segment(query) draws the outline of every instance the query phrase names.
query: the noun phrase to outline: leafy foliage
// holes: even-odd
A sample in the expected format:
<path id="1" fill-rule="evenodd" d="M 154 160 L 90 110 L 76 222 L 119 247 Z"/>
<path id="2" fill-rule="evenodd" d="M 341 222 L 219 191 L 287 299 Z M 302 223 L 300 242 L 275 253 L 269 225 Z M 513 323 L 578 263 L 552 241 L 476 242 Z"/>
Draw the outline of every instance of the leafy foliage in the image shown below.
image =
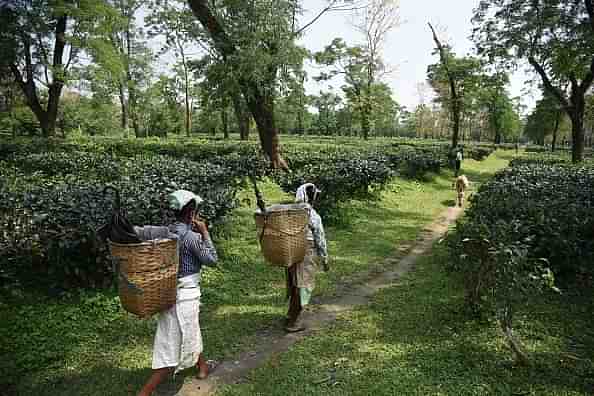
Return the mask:
<path id="1" fill-rule="evenodd" d="M 451 256 L 450 269 L 460 274 L 464 280 L 471 303 L 478 309 L 484 301 L 497 305 L 503 297 L 507 301 L 528 293 L 530 283 L 552 285 L 552 273 L 547 272 L 548 267 L 557 275 L 574 275 L 578 273 L 594 273 L 592 265 L 594 246 L 594 217 L 591 212 L 594 201 L 594 169 L 587 167 L 577 167 L 545 164 L 539 161 L 526 166 L 524 161 L 517 161 L 513 167 L 497 174 L 494 180 L 482 186 L 479 191 L 472 199 L 473 205 L 468 211 L 466 218 L 457 224 L 456 231 L 447 238 Z"/>

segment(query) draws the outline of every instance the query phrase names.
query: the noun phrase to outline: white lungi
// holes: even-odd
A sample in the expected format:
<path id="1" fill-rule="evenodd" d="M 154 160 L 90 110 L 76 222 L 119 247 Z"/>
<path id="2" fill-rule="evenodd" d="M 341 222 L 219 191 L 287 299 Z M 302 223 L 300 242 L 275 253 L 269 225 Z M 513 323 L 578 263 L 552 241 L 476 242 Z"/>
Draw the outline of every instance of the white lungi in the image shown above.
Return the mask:
<path id="1" fill-rule="evenodd" d="M 203 350 L 203 346 L 199 322 L 200 284 L 200 274 L 195 274 L 178 279 L 178 283 L 176 304 L 168 310 L 161 313 L 158 320 L 157 329 L 154 342 L 152 368 L 157 369 L 169 367 L 174 367 L 176 373 L 184 369 L 195 365 Z"/>

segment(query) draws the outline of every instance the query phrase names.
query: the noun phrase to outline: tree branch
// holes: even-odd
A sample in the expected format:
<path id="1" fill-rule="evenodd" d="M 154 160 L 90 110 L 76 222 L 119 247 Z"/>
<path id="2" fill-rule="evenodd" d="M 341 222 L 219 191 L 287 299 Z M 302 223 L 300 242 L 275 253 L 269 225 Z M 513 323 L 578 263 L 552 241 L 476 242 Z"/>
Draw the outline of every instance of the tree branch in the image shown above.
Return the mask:
<path id="1" fill-rule="evenodd" d="M 334 0 L 329 6 L 325 7 L 322 11 L 318 13 L 318 15 L 314 17 L 311 21 L 307 23 L 302 27 L 294 33 L 294 37 L 299 35 L 309 27 L 312 25 L 327 12 L 331 9 L 332 5 L 338 0 Z"/>
<path id="2" fill-rule="evenodd" d="M 585 94 L 594 82 L 594 56 L 593 58 L 590 67 L 589 71 L 584 78 L 580 87 L 580 88 Z"/>
<path id="3" fill-rule="evenodd" d="M 24 87 L 25 83 L 25 82 L 23 79 L 23 77 L 17 65 L 13 64 L 10 65 L 11 72 L 12 72 L 15 79 L 15 81 L 19 86 Z"/>
<path id="4" fill-rule="evenodd" d="M 48 85 L 50 84 L 49 79 L 48 70 L 49 58 L 47 52 L 43 43 L 40 35 L 38 33 L 37 35 L 38 45 L 39 45 L 43 58 L 44 63 L 43 64 L 46 83 Z"/>
<path id="5" fill-rule="evenodd" d="M 589 17 L 589 18 L 593 33 L 594 35 L 594 4 L 592 0 L 584 0 Z"/>
<path id="6" fill-rule="evenodd" d="M 571 107 L 568 100 L 558 88 L 554 87 L 545 70 L 536 60 L 533 56 L 529 56 L 528 59 L 529 62 L 540 76 L 542 80 L 546 90 L 557 98 L 564 109 L 569 113 Z"/>
<path id="7" fill-rule="evenodd" d="M 54 69 L 52 78 L 54 79 L 53 84 L 57 81 L 63 83 L 64 77 L 63 72 L 65 71 L 61 69 L 62 75 L 56 76 L 56 68 L 63 66 L 63 55 L 66 42 L 65 34 L 67 25 L 67 15 L 63 15 L 58 18 L 56 26 L 56 35 L 54 48 L 53 65 Z"/>
<path id="8" fill-rule="evenodd" d="M 212 38 L 216 47 L 221 53 L 222 57 L 227 57 L 235 53 L 236 49 L 233 43 L 227 35 L 222 26 L 210 9 L 206 0 L 189 0 L 190 7 L 195 15 L 204 27 L 206 27 Z"/>
<path id="9" fill-rule="evenodd" d="M 333 0 L 330 4 L 319 12 L 314 18 L 294 33 L 294 37 L 299 35 L 312 25 L 327 12 L 338 11 L 354 11 L 362 9 L 367 6 L 334 6 L 339 0 Z"/>

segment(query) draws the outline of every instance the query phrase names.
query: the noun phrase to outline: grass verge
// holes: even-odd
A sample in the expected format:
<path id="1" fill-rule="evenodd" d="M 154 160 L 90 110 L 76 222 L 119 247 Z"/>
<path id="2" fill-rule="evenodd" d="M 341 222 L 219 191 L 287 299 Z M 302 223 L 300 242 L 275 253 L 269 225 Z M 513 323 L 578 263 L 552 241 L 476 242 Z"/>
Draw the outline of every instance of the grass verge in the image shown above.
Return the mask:
<path id="1" fill-rule="evenodd" d="M 18 305 L 0 305 L 0 336 L 4 340 L 0 346 L 0 383 L 7 394 L 64 395 L 126 395 L 135 393 L 149 374 L 155 319 L 141 321 L 122 311 L 116 293 L 86 293 L 80 296 L 62 300 L 32 299 Z M 244 205 L 235 211 L 218 235 L 217 245 L 222 260 L 218 268 L 204 272 L 201 321 L 207 357 L 217 359 L 227 358 L 250 346 L 256 339 L 258 330 L 278 324 L 286 309 L 284 294 L 284 272 L 277 268 L 271 268 L 263 262 L 256 241 L 253 217 L 254 199 L 250 191 L 243 194 Z M 332 272 L 319 275 L 316 296 L 335 293 L 338 284 L 352 281 L 365 273 L 382 270 L 382 259 L 392 254 L 398 246 L 414 241 L 422 227 L 430 222 L 447 206 L 453 204 L 454 193 L 451 187 L 452 175 L 447 171 L 424 182 L 395 179 L 376 201 L 354 202 L 342 207 L 342 223 L 327 229 Z M 479 182 L 506 165 L 507 160 L 497 154 L 482 162 L 464 161 L 464 170 L 473 182 Z M 264 186 L 264 195 L 270 204 L 287 198 L 275 185 L 269 183 Z"/>
<path id="2" fill-rule="evenodd" d="M 253 372 L 246 383 L 223 387 L 219 393 L 225 396 L 258 395 L 453 395 L 591 395 L 594 390 L 594 334 L 589 323 L 594 306 L 592 294 L 572 290 L 562 296 L 552 295 L 529 302 L 527 311 L 521 313 L 517 329 L 533 360 L 531 367 L 514 367 L 496 324 L 469 320 L 464 313 L 463 291 L 443 273 L 443 260 L 447 259 L 442 247 L 437 247 L 432 254 L 422 258 L 413 271 L 393 287 L 381 291 L 368 305 L 342 315 L 333 325 L 314 337 L 310 337 L 295 345 L 287 352 L 270 360 L 266 366 Z"/>

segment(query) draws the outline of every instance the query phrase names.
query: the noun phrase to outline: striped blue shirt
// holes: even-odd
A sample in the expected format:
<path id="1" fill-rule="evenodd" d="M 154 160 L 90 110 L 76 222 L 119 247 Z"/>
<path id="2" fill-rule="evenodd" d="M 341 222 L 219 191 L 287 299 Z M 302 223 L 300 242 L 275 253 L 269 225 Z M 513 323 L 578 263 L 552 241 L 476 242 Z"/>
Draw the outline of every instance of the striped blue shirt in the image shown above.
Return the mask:
<path id="1" fill-rule="evenodd" d="M 178 277 L 179 278 L 198 273 L 200 273 L 203 265 L 208 266 L 214 266 L 218 259 L 216 250 L 210 238 L 204 239 L 201 234 L 191 230 L 191 225 L 178 222 L 169 227 L 170 231 L 178 236 L 183 244 L 181 247 Z"/>

